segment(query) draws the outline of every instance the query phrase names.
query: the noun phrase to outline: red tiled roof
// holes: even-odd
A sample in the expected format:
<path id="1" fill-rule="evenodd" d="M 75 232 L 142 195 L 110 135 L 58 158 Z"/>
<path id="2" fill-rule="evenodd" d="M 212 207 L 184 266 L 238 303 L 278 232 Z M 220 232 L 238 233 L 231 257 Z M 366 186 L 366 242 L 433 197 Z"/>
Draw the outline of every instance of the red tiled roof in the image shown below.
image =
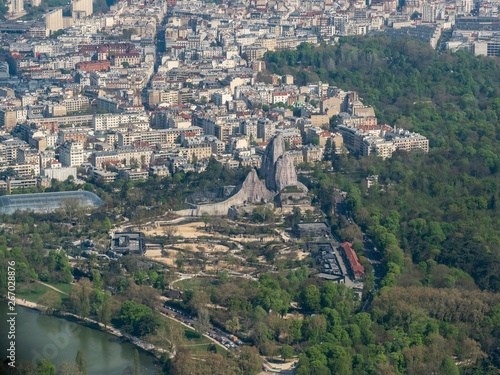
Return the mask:
<path id="1" fill-rule="evenodd" d="M 351 246 L 351 243 L 347 242 L 345 242 L 341 244 L 341 245 L 345 252 L 346 256 L 348 259 L 351 265 L 353 272 L 356 277 L 362 277 L 364 274 L 364 267 L 360 264 L 357 256 Z"/>

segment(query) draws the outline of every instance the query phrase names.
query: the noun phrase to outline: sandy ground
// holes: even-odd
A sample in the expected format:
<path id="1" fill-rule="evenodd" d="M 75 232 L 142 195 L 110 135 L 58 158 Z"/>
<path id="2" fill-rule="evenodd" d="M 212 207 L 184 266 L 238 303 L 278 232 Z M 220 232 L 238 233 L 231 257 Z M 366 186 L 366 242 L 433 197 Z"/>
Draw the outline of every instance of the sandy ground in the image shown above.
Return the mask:
<path id="1" fill-rule="evenodd" d="M 162 255 L 162 251 L 158 249 L 150 249 L 146 251 L 145 256 L 149 258 L 171 267 L 174 267 L 177 256 L 179 252 L 186 254 L 198 252 L 203 252 L 208 254 L 220 252 L 225 253 L 229 251 L 228 247 L 223 245 L 215 244 L 199 243 L 201 244 L 177 244 L 173 246 L 175 247 L 167 246 L 163 249 L 168 255 L 166 256 Z M 210 265 L 208 265 L 207 270 L 211 269 Z M 184 251 L 177 250 L 182 248 Z"/>
<path id="2" fill-rule="evenodd" d="M 175 246 L 176 248 L 180 248 L 188 252 L 205 252 L 209 253 L 214 252 L 226 252 L 230 249 L 226 246 L 218 244 L 206 243 L 197 243 L 195 244 L 176 244 Z M 170 247 L 166 247 L 165 250 L 167 251 L 171 251 Z"/>
<path id="3" fill-rule="evenodd" d="M 148 229 L 143 231 L 146 236 L 157 236 L 166 235 L 173 227 L 174 235 L 186 238 L 211 237 L 225 237 L 237 242 L 251 242 L 258 241 L 265 243 L 275 241 L 281 241 L 280 236 L 270 236 L 260 237 L 239 235 L 233 237 L 229 237 L 216 232 L 209 232 L 205 231 L 205 223 L 201 222 L 194 222 L 181 225 L 174 225 Z"/>
<path id="4" fill-rule="evenodd" d="M 301 251 L 299 250 L 296 251 L 298 259 L 301 260 L 305 259 L 309 254 L 310 256 L 310 253 Z"/>
<path id="5" fill-rule="evenodd" d="M 169 250 L 169 256 L 167 257 L 162 256 L 162 250 L 158 250 L 154 249 L 156 250 L 147 250 L 145 253 L 145 257 L 146 257 L 159 262 L 168 266 L 172 267 L 175 265 L 176 253 L 178 253 L 174 250 Z"/>
<path id="6" fill-rule="evenodd" d="M 184 237 L 185 238 L 197 238 L 201 236 L 214 236 L 208 232 L 204 230 L 205 224 L 202 222 L 187 223 L 189 224 L 167 226 L 155 228 L 149 229 L 151 230 L 144 231 L 147 236 L 163 235 L 173 227 L 175 231 L 175 235 Z"/>

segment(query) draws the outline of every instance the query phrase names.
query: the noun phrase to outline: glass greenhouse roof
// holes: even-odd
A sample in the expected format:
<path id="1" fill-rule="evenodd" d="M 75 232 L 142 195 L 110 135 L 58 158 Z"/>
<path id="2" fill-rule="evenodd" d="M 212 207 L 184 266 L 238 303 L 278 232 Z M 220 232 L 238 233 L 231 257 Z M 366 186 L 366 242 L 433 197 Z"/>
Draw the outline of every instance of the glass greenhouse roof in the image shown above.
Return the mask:
<path id="1" fill-rule="evenodd" d="M 5 214 L 11 214 L 18 210 L 25 210 L 29 209 L 34 212 L 45 213 L 52 212 L 67 203 L 77 203 L 81 206 L 92 207 L 98 207 L 102 205 L 102 201 L 96 194 L 86 191 L 69 191 L 67 192 L 55 192 L 45 193 L 25 194 L 0 196 L 0 213 Z"/>

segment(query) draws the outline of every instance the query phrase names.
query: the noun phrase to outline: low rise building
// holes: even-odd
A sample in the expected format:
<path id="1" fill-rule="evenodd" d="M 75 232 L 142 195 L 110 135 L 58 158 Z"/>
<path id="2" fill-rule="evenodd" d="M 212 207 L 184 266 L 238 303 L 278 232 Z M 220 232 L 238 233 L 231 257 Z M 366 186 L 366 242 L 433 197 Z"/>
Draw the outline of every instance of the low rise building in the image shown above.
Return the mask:
<path id="1" fill-rule="evenodd" d="M 124 171 L 125 177 L 126 177 L 126 181 L 132 181 L 145 180 L 149 177 L 149 173 L 147 170 L 135 169 L 130 169 L 132 170 L 128 170 Z"/>
<path id="2" fill-rule="evenodd" d="M 133 254 L 142 256 L 145 252 L 146 248 L 145 239 L 145 235 L 141 232 L 119 232 L 114 234 L 110 244 L 110 251 L 115 253 L 121 255 Z"/>
<path id="3" fill-rule="evenodd" d="M 359 262 L 359 260 L 355 252 L 352 248 L 351 243 L 345 242 L 340 245 L 340 249 L 342 250 L 344 256 L 347 261 L 345 263 L 349 268 L 353 275 L 355 279 L 359 280 L 364 277 L 364 268 Z"/>

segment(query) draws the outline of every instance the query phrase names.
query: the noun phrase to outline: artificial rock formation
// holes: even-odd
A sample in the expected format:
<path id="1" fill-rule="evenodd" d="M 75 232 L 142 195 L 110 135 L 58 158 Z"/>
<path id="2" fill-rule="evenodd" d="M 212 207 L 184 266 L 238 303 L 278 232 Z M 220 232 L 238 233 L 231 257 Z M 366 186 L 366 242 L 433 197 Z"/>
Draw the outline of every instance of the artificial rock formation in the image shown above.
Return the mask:
<path id="1" fill-rule="evenodd" d="M 253 169 L 247 176 L 245 180 L 242 185 L 241 190 L 237 194 L 243 193 L 240 195 L 244 196 L 247 203 L 262 203 L 269 202 L 273 200 L 274 194 L 266 188 L 265 184 L 260 180 L 255 169 Z"/>
<path id="2" fill-rule="evenodd" d="M 201 216 L 202 213 L 205 212 L 211 215 L 227 215 L 229 209 L 233 206 L 240 206 L 246 204 L 259 204 L 271 202 L 273 201 L 275 194 L 267 189 L 264 183 L 259 179 L 256 171 L 252 170 L 247 176 L 245 180 L 236 193 L 224 201 L 220 202 L 198 205 L 191 209 L 176 211 L 177 214 L 183 216 Z"/>
<path id="3" fill-rule="evenodd" d="M 206 204 L 193 204 L 194 208 L 175 212 L 182 216 L 200 216 L 204 212 L 214 215 L 227 215 L 230 208 L 241 206 L 247 204 L 259 204 L 272 202 L 275 196 L 288 186 L 295 186 L 300 190 L 302 195 L 306 197 L 308 189 L 302 183 L 298 182 L 296 173 L 292 158 L 285 151 L 285 144 L 282 134 L 278 133 L 270 142 L 265 151 L 261 166 L 261 175 L 265 175 L 265 185 L 259 178 L 256 171 L 252 170 L 247 176 L 240 188 L 236 187 L 233 194 L 223 201 Z M 210 193 L 201 193 L 197 195 L 209 197 L 214 195 Z"/>
<path id="4" fill-rule="evenodd" d="M 276 191 L 280 192 L 281 191 L 288 186 L 297 186 L 298 184 L 297 177 L 293 163 L 292 159 L 286 154 L 278 159 L 275 165 L 275 169 L 274 182 Z"/>
<path id="5" fill-rule="evenodd" d="M 261 168 L 261 174 L 265 176 L 266 185 L 267 189 L 274 191 L 279 192 L 288 186 L 296 186 L 305 192 L 307 192 L 307 188 L 301 183 L 297 181 L 297 177 L 294 165 L 292 160 L 285 152 L 285 143 L 282 134 L 278 133 L 270 142 L 266 148 L 263 158 Z"/>
<path id="6" fill-rule="evenodd" d="M 269 190 L 276 191 L 275 174 L 275 165 L 279 157 L 285 154 L 285 145 L 283 137 L 281 133 L 278 133 L 270 142 L 266 148 L 262 161 L 261 168 L 261 175 L 265 176 L 266 186 Z"/>

